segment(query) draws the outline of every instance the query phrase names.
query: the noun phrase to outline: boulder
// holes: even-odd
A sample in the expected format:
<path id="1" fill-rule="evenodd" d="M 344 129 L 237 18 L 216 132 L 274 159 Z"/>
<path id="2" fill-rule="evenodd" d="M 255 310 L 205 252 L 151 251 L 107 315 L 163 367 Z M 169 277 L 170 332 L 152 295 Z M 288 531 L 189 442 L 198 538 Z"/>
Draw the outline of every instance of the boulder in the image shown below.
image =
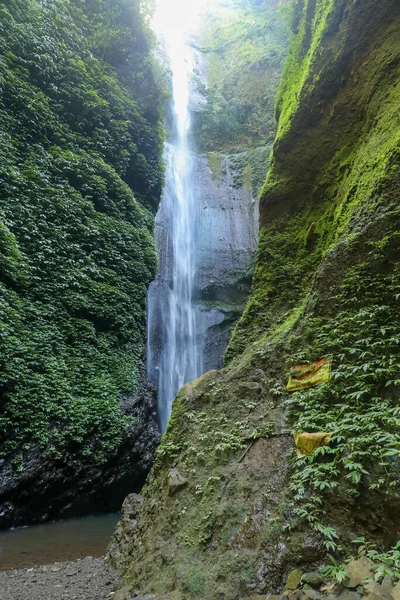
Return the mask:
<path id="1" fill-rule="evenodd" d="M 386 598 L 386 597 L 380 594 L 373 592 L 367 596 L 368 600 L 385 600 Z"/>
<path id="2" fill-rule="evenodd" d="M 128 587 L 124 587 L 115 593 L 116 594 L 112 597 L 113 599 L 114 600 L 132 600 L 132 594 L 131 589 L 130 591 Z"/>
<path id="3" fill-rule="evenodd" d="M 293 570 L 288 576 L 287 581 L 285 587 L 286 590 L 294 590 L 298 588 L 300 586 L 303 573 L 299 570 Z"/>
<path id="4" fill-rule="evenodd" d="M 392 598 L 393 584 L 392 577 L 391 579 L 390 575 L 385 575 L 385 576 L 381 583 L 381 588 L 382 594 L 388 597 Z"/>
<path id="5" fill-rule="evenodd" d="M 382 591 L 380 584 L 374 581 L 363 586 L 364 592 L 365 595 L 368 596 L 372 594 L 376 594 L 381 595 Z"/>
<path id="6" fill-rule="evenodd" d="M 303 589 L 301 596 L 302 598 L 310 600 L 318 600 L 322 597 L 321 596 L 315 589 Z"/>
<path id="7" fill-rule="evenodd" d="M 301 583 L 306 584 L 307 584 L 313 588 L 319 588 L 322 584 L 324 582 L 324 578 L 323 577 L 320 573 L 316 572 L 310 572 L 303 574 L 301 578 Z"/>
<path id="8" fill-rule="evenodd" d="M 374 576 L 374 564 L 371 560 L 366 557 L 362 557 L 362 558 L 352 561 L 347 565 L 346 570 L 346 576 L 343 582 L 344 586 L 348 588 L 355 588 L 362 584 L 365 580 Z"/>
<path id="9" fill-rule="evenodd" d="M 399 582 L 393 587 L 392 592 L 392 596 L 394 600 L 400 600 L 400 582 Z"/>
<path id="10" fill-rule="evenodd" d="M 389 576 L 386 576 L 382 582 L 382 585 L 374 581 L 364 585 L 364 592 L 366 597 L 370 600 L 379 600 L 377 599 L 392 600 L 393 598 L 392 593 L 393 589 L 392 580 Z"/>
<path id="11" fill-rule="evenodd" d="M 361 600 L 361 595 L 354 591 L 345 590 L 344 592 L 339 595 L 338 600 Z"/>
<path id="12" fill-rule="evenodd" d="M 171 497 L 184 488 L 188 484 L 188 480 L 183 477 L 176 468 L 172 468 L 169 473 L 168 478 L 168 493 Z"/>
<path id="13" fill-rule="evenodd" d="M 129 494 L 125 499 L 122 506 L 122 510 L 121 519 L 118 524 L 110 541 L 106 558 L 114 568 L 116 568 L 123 573 L 125 572 L 125 563 L 131 547 L 135 542 L 137 520 L 143 503 L 143 496 L 136 494 Z"/>

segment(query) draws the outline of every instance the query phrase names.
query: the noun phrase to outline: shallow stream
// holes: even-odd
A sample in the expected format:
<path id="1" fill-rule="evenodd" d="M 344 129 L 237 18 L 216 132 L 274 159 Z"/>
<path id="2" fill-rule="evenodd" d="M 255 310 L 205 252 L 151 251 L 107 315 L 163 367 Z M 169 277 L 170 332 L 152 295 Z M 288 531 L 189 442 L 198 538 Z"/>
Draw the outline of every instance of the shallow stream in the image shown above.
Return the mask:
<path id="1" fill-rule="evenodd" d="M 64 561 L 70 561 L 87 556 L 98 557 L 104 554 L 116 524 L 120 517 L 119 514 L 109 514 L 78 519 L 42 524 L 0 532 L 0 570 L 7 570 L 15 568 L 27 568 L 37 565 L 44 565 Z"/>

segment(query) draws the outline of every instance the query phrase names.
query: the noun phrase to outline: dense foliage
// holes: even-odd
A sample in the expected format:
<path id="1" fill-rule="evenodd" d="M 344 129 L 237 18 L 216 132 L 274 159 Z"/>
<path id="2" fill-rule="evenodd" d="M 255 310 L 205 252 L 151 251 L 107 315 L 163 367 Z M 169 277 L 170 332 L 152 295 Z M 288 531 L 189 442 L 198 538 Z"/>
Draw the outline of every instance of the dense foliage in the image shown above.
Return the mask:
<path id="1" fill-rule="evenodd" d="M 287 51 L 288 37 L 287 25 L 283 8 L 277 11 L 277 2 L 273 0 L 233 0 L 225 1 L 221 0 L 207 18 L 201 49 L 208 61 L 208 83 L 202 90 L 208 102 L 199 108 L 195 116 L 194 125 L 196 141 L 201 144 L 204 150 L 211 151 L 219 150 L 234 152 L 272 143 L 275 135 L 274 103 L 282 68 Z M 262 175 L 265 179 L 266 166 L 264 161 Z"/>
<path id="2" fill-rule="evenodd" d="M 334 434 L 328 447 L 321 447 L 312 456 L 296 459 L 291 486 L 294 498 L 293 515 L 301 520 L 305 520 L 325 537 L 325 545 L 331 551 L 340 549 L 338 532 L 329 525 L 329 504 L 339 485 L 345 486 L 348 497 L 358 498 L 368 490 L 397 490 L 399 481 L 400 409 L 398 403 L 398 392 L 400 384 L 400 343 L 398 309 L 400 297 L 400 278 L 399 265 L 387 260 L 383 270 L 382 261 L 389 249 L 399 251 L 399 233 L 385 236 L 382 243 L 373 243 L 374 263 L 354 268 L 343 284 L 338 300 L 338 314 L 331 320 L 317 318 L 310 321 L 306 336 L 303 335 L 303 351 L 291 359 L 304 361 L 317 356 L 333 356 L 334 366 L 331 381 L 319 388 L 294 393 L 286 402 L 297 431 L 328 431 Z"/>
<path id="3" fill-rule="evenodd" d="M 125 556 L 126 582 L 161 595 L 167 584 L 190 596 L 217 600 L 263 595 L 280 590 L 293 567 L 305 572 L 325 564 L 328 576 L 343 572 L 342 562 L 355 554 L 355 543 L 363 542 L 365 554 L 380 564 L 374 576 L 381 578 L 385 571 L 399 578 L 399 512 L 400 270 L 400 184 L 399 41 L 400 4 L 395 0 L 352 2 L 345 0 L 298 0 L 293 11 L 293 39 L 276 104 L 280 119 L 269 172 L 261 194 L 259 254 L 249 303 L 232 336 L 223 368 L 184 388 L 178 396 L 148 484 L 131 547 Z M 321 385 L 290 394 L 287 388 L 290 367 L 325 357 L 332 359 L 331 380 Z M 332 433 L 328 446 L 318 448 L 312 456 L 297 457 L 293 433 Z M 176 466 L 189 484 L 174 497 L 168 495 L 168 471 Z M 174 556 L 169 559 L 160 540 L 167 540 Z"/>
<path id="4" fill-rule="evenodd" d="M 273 391 L 282 398 L 295 431 L 327 431 L 333 433 L 330 446 L 319 448 L 313 456 L 295 459 L 290 487 L 293 495 L 291 528 L 309 526 L 321 535 L 328 551 L 341 551 L 348 540 L 348 532 L 337 516 L 332 516 L 332 505 L 342 494 L 352 503 L 363 497 L 375 502 L 377 497 L 398 498 L 399 454 L 399 312 L 400 287 L 399 256 L 399 131 L 397 110 L 400 88 L 397 80 L 391 78 L 393 57 L 398 51 L 398 35 L 393 24 L 394 3 L 388 2 L 369 23 L 370 31 L 365 31 L 362 17 L 355 12 L 349 31 L 347 45 L 354 52 L 359 51 L 361 31 L 367 44 L 377 20 L 390 31 L 374 57 L 375 65 L 358 80 L 358 93 L 342 87 L 344 66 L 348 67 L 350 53 L 342 58 L 340 52 L 326 61 L 321 50 L 327 42 L 327 31 L 334 31 L 344 14 L 340 2 L 321 0 L 316 2 L 299 2 L 293 14 L 293 39 L 277 99 L 277 111 L 280 116 L 273 165 L 261 194 L 270 213 L 262 217 L 259 254 L 252 296 L 240 323 L 233 336 L 227 358 L 244 349 L 250 340 L 258 340 L 257 354 L 265 359 L 268 354 L 268 341 L 287 336 L 285 354 L 289 365 L 316 360 L 322 357 L 333 357 L 332 380 L 321 387 L 288 395 L 283 385 L 277 383 Z M 321 148 L 318 153 L 307 155 L 312 140 L 317 140 Z M 351 64 L 354 70 L 367 63 L 365 54 Z M 334 80 L 340 91 L 333 104 L 331 93 Z M 314 105 L 318 88 L 326 104 Z M 314 183 L 313 189 L 302 188 L 308 176 Z M 279 216 L 278 202 L 285 205 L 284 217 Z M 310 123 L 311 107 L 319 117 Z M 381 85 L 382 77 L 387 77 L 388 86 Z M 372 13 L 377 7 L 371 2 L 368 8 Z M 264 327 L 267 333 L 260 338 L 259 331 Z M 331 134 L 334 129 L 338 132 L 334 141 Z"/>
<path id="5" fill-rule="evenodd" d="M 131 425 L 130 419 L 123 416 L 117 399 L 135 390 L 142 350 L 147 285 L 154 276 L 156 261 L 152 230 L 162 182 L 161 156 L 162 134 L 160 115 L 164 94 L 152 57 L 152 35 L 147 25 L 149 9 L 143 0 L 78 0 L 3 0 L 0 5 L 0 307 L 0 442 L 3 455 L 37 443 L 57 453 L 65 447 L 102 459 L 111 448 L 115 448 Z"/>

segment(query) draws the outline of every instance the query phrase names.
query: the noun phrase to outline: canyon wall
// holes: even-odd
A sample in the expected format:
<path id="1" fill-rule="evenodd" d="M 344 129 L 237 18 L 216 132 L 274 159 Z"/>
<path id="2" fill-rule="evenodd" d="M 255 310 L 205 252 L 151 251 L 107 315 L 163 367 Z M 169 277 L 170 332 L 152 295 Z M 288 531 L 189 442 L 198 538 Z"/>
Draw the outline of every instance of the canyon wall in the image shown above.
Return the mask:
<path id="1" fill-rule="evenodd" d="M 132 498 L 110 548 L 110 558 L 124 576 L 124 585 L 144 593 L 181 592 L 187 599 L 232 600 L 281 590 L 286 575 L 295 567 L 306 570 L 328 563 L 328 553 L 340 561 L 354 552 L 353 540 L 362 536 L 382 553 L 397 542 L 400 524 L 398 396 L 399 392 L 400 198 L 399 110 L 400 96 L 400 4 L 395 0 L 299 0 L 293 6 L 291 47 L 277 97 L 278 133 L 274 143 L 271 166 L 260 200 L 260 241 L 251 297 L 230 341 L 223 368 L 185 386 L 174 401 L 172 416 L 141 499 Z M 291 367 L 325 358 L 333 364 L 330 379 L 322 385 L 289 393 L 286 387 Z M 329 443 L 308 456 L 297 456 L 293 433 L 332 433 Z"/>
<path id="2" fill-rule="evenodd" d="M 200 33 L 194 44 L 198 57 L 193 79 L 194 94 L 192 98 L 193 144 L 197 157 L 195 164 L 195 192 L 198 196 L 196 243 L 198 249 L 196 294 L 204 346 L 205 371 L 221 367 L 231 333 L 247 302 L 257 255 L 259 214 L 258 197 L 269 166 L 269 159 L 276 130 L 274 115 L 274 103 L 289 41 L 289 31 L 285 12 L 276 0 L 264 0 L 260 2 L 240 2 L 231 0 L 217 3 L 204 14 Z"/>
<path id="3" fill-rule="evenodd" d="M 152 462 L 159 435 L 154 416 L 154 393 L 145 387 L 141 396 L 135 395 L 140 375 L 144 339 L 147 286 L 155 275 L 154 218 L 162 188 L 162 119 L 166 96 L 160 72 L 152 57 L 154 43 L 143 2 L 83 1 L 4 1 L 0 5 L 0 138 L 0 307 L 0 527 L 117 508 L 128 491 L 140 488 Z"/>

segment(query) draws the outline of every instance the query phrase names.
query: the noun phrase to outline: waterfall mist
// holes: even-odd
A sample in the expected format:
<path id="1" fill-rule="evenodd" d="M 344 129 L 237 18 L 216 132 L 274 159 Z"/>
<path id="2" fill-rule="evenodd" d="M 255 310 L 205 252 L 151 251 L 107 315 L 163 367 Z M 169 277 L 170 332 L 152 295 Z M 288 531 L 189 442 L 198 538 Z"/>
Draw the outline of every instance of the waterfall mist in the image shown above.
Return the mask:
<path id="1" fill-rule="evenodd" d="M 196 12 L 190 2 L 164 2 L 159 5 L 156 16 L 156 26 L 160 31 L 168 56 L 172 73 L 172 99 L 173 133 L 165 148 L 165 161 L 166 167 L 164 195 L 156 218 L 156 239 L 159 258 L 159 270 L 156 280 L 151 284 L 148 295 L 148 326 L 147 365 L 149 379 L 158 389 L 158 413 L 162 432 L 166 429 L 174 397 L 184 384 L 200 376 L 203 371 L 203 345 L 199 330 L 199 316 L 192 301 L 196 266 L 196 213 L 193 174 L 193 159 L 190 149 L 190 119 L 189 108 L 191 75 L 193 71 L 193 52 L 188 44 L 190 29 L 194 24 Z M 155 323 L 159 329 L 155 337 Z"/>

